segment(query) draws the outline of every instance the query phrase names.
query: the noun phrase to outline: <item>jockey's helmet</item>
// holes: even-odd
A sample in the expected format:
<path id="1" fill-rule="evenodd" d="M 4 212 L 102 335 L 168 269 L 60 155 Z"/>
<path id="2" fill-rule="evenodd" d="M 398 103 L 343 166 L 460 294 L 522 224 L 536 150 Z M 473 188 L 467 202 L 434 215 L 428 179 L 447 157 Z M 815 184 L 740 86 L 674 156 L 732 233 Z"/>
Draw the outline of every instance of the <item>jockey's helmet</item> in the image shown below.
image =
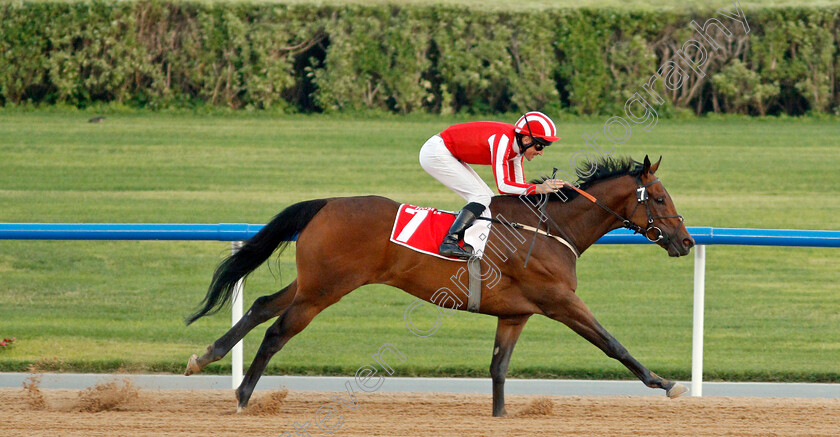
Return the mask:
<path id="1" fill-rule="evenodd" d="M 515 125 L 515 131 L 518 137 L 525 136 L 530 136 L 536 140 L 536 142 L 542 145 L 539 149 L 547 146 L 551 143 L 560 139 L 557 135 L 556 127 L 553 121 L 546 115 L 537 111 L 530 111 L 519 118 Z"/>

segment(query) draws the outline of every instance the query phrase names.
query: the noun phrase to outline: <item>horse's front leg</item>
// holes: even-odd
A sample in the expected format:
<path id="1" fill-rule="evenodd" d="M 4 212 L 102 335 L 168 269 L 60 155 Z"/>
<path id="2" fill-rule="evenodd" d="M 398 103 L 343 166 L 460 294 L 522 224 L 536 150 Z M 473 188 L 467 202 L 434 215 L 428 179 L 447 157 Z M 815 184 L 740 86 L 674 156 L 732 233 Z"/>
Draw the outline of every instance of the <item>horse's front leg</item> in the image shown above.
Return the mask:
<path id="1" fill-rule="evenodd" d="M 581 299 L 571 290 L 559 291 L 554 301 L 544 309 L 546 315 L 567 325 L 574 331 L 601 349 L 606 355 L 619 361 L 638 377 L 645 385 L 651 388 L 662 388 L 670 398 L 675 398 L 687 392 L 687 388 L 681 384 L 662 378 L 649 370 L 630 355 L 626 348 L 619 343 L 606 329 L 601 326 Z"/>
<path id="2" fill-rule="evenodd" d="M 493 417 L 499 417 L 506 415 L 504 403 L 504 385 L 507 371 L 514 347 L 529 316 L 515 318 L 499 318 L 490 369 L 493 386 Z"/>

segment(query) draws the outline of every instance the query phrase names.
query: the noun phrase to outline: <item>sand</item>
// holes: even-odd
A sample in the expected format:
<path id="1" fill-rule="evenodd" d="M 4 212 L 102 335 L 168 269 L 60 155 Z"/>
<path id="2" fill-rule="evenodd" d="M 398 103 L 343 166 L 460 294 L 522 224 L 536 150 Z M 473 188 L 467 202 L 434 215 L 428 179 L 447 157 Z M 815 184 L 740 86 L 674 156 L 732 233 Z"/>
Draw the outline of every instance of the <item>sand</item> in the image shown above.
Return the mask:
<path id="1" fill-rule="evenodd" d="M 824 399 L 685 397 L 672 400 L 664 396 L 638 397 L 620 396 L 612 397 L 540 396 L 508 395 L 507 400 L 508 417 L 491 418 L 491 394 L 355 393 L 355 401 L 346 393 L 290 391 L 256 392 L 251 402 L 253 408 L 237 415 L 234 392 L 230 390 L 140 390 L 123 382 L 109 387 L 83 390 L 50 390 L 34 387 L 0 390 L 0 436 L 158 436 L 162 435 L 197 436 L 247 435 L 252 436 L 311 435 L 356 436 L 546 436 L 551 435 L 736 436 L 759 435 L 840 436 L 840 399 Z M 331 434 L 320 429 L 316 423 L 318 417 L 324 429 L 332 430 Z M 108 401 L 96 402 L 97 395 Z M 121 392 L 117 402 L 112 399 Z"/>

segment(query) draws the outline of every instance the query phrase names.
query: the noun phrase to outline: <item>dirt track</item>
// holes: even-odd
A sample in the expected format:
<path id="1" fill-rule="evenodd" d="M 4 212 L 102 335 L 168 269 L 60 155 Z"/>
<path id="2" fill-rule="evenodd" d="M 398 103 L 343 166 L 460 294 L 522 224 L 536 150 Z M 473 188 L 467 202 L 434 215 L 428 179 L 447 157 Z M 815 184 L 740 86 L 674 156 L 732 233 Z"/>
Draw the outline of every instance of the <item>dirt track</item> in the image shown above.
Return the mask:
<path id="1" fill-rule="evenodd" d="M 404 436 L 449 435 L 466 436 L 633 435 L 653 436 L 664 435 L 802 435 L 840 435 L 840 399 L 684 398 L 673 400 L 663 397 L 556 397 L 508 396 L 508 418 L 491 418 L 491 395 L 434 394 L 356 393 L 358 405 L 356 410 L 340 405 L 335 416 L 324 424 L 334 427 L 343 418 L 344 422 L 331 436 Z M 349 400 L 347 393 L 290 392 L 282 401 L 262 402 L 268 393 L 256 392 L 252 405 L 262 404 L 265 408 L 261 415 L 236 413 L 232 390 L 188 390 L 140 391 L 139 396 L 113 410 L 95 413 L 79 412 L 79 390 L 40 390 L 47 405 L 38 407 L 23 389 L 0 389 L 0 436 L 46 435 L 57 436 L 188 435 L 216 436 L 221 435 L 278 436 L 286 432 L 295 435 L 293 424 L 311 422 L 307 430 L 312 436 L 329 435 L 315 426 L 315 413 L 323 405 L 338 405 L 329 398 L 337 394 Z M 270 407 L 279 407 L 280 412 L 272 412 Z"/>

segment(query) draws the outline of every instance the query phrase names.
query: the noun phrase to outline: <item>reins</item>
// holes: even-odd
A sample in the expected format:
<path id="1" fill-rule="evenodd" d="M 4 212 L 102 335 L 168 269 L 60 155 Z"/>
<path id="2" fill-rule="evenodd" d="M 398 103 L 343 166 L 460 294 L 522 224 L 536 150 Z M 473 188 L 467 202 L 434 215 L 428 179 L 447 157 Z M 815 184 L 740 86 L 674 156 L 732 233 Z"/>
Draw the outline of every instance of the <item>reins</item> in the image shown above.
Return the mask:
<path id="1" fill-rule="evenodd" d="M 654 217 L 651 212 L 647 190 L 648 186 L 649 187 L 661 181 L 657 178 L 643 185 L 640 176 L 636 176 L 636 180 L 638 186 L 636 190 L 637 202 L 632 212 L 629 217 L 633 217 L 639 205 L 644 203 L 648 220 L 648 226 L 644 228 L 617 213 L 590 194 L 574 186 L 569 186 L 574 190 L 612 215 L 621 222 L 623 227 L 632 231 L 636 234 L 641 234 L 650 241 L 656 243 L 666 238 L 664 232 L 658 227 L 653 225 L 654 221 L 669 218 L 679 218 L 681 222 L 685 220 L 679 215 L 658 216 Z M 658 235 L 655 239 L 649 237 L 648 234 L 651 230 L 657 231 Z"/>
<path id="2" fill-rule="evenodd" d="M 561 227 L 546 213 L 548 198 L 540 205 L 540 217 L 548 220 L 540 220 L 538 228 L 534 228 L 526 229 L 526 225 L 515 223 L 509 224 L 516 229 L 517 226 L 521 229 L 531 230 L 535 233 L 525 259 L 524 267 L 527 267 L 536 239 L 537 234 L 542 234 L 555 239 L 566 246 L 572 251 L 576 258 L 580 258 L 580 252 L 571 241 L 571 239 L 563 232 Z M 550 234 L 552 224 L 562 237 L 562 238 Z M 546 230 L 542 231 L 540 228 L 543 221 L 547 221 Z M 554 168 L 551 179 L 554 179 L 558 169 Z"/>
<path id="3" fill-rule="evenodd" d="M 662 230 L 658 227 L 653 225 L 654 221 L 670 218 L 679 218 L 681 222 L 685 220 L 681 215 L 653 216 L 650 208 L 647 188 L 659 182 L 657 178 L 643 185 L 640 176 L 636 176 L 637 185 L 636 194 L 637 202 L 630 217 L 634 216 L 639 204 L 644 204 L 648 220 L 647 227 L 643 227 L 617 213 L 592 195 L 572 185 L 567 186 L 572 189 L 593 203 L 612 215 L 621 223 L 623 227 L 643 236 L 653 243 L 657 243 L 667 238 Z M 570 249 L 576 258 L 580 258 L 580 252 L 560 227 L 546 212 L 548 199 L 539 206 L 540 215 L 545 218 L 535 227 L 515 222 L 503 222 L 494 218 L 478 217 L 477 220 L 484 220 L 518 229 L 534 232 L 534 236 L 529 247 L 524 266 L 526 268 L 535 243 L 537 233 L 556 239 Z M 656 238 L 652 238 L 647 235 L 652 231 L 658 232 Z M 551 230 L 552 226 L 560 235 L 552 235 Z M 541 230 L 542 222 L 546 222 L 546 230 Z M 442 212 L 457 215 L 454 211 L 440 211 Z M 554 169 L 555 174 L 558 169 Z"/>

